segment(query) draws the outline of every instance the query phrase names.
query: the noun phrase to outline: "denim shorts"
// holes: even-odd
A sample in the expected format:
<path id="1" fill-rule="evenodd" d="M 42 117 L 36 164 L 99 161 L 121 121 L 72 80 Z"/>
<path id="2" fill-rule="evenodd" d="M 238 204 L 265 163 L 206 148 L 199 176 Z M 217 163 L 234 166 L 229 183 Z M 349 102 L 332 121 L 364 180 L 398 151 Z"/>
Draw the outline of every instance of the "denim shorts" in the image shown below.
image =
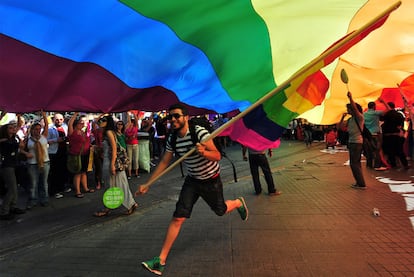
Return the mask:
<path id="1" fill-rule="evenodd" d="M 219 174 L 217 177 L 204 180 L 200 180 L 187 176 L 181 190 L 178 202 L 176 204 L 176 209 L 173 216 L 177 218 L 190 218 L 194 204 L 195 204 L 199 197 L 201 197 L 217 215 L 221 216 L 225 214 L 227 210 L 223 195 L 223 186 Z"/>

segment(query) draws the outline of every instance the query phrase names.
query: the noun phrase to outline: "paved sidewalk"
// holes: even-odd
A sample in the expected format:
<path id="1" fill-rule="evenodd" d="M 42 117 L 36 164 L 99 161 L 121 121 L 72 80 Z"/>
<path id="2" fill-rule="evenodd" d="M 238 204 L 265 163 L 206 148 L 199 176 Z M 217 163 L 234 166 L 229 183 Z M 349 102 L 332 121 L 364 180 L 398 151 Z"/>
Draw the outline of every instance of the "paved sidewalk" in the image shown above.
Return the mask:
<path id="1" fill-rule="evenodd" d="M 285 140 L 270 160 L 276 187 L 283 192 L 281 196 L 254 195 L 247 163 L 242 160 L 240 147 L 235 146 L 228 149 L 228 154 L 235 163 L 238 174 L 238 182 L 234 183 L 230 164 L 223 159 L 222 168 L 226 199 L 244 195 L 250 211 L 249 220 L 243 223 L 237 212 L 220 217 L 216 216 L 202 200 L 197 203 L 191 219 L 186 222 L 170 254 L 164 276 L 243 277 L 264 276 L 414 276 L 414 230 L 410 220 L 413 216 L 413 170 L 376 172 L 371 170 L 364 171 L 368 187 L 365 191 L 354 190 L 349 187 L 353 180 L 349 166 L 344 165 L 348 159 L 348 152 L 322 152 L 325 143 L 315 143 L 309 150 L 300 142 Z M 140 262 L 158 255 L 167 226 L 171 217 L 182 181 L 180 170 L 176 169 L 160 179 L 147 195 L 136 198 L 140 206 L 136 213 L 129 217 L 119 215 L 122 210 L 106 218 L 92 218 L 91 213 L 98 208 L 102 191 L 87 196 L 80 200 L 68 195 L 64 198 L 52 201 L 50 207 L 38 208 L 23 215 L 13 222 L 1 223 L 0 276 L 156 276 L 141 268 Z M 135 185 L 149 176 L 144 174 L 140 179 L 132 180 L 131 185 L 135 190 Z M 381 215 L 376 217 L 371 214 L 374 207 L 380 210 Z M 265 182 L 262 189 L 266 192 Z"/>

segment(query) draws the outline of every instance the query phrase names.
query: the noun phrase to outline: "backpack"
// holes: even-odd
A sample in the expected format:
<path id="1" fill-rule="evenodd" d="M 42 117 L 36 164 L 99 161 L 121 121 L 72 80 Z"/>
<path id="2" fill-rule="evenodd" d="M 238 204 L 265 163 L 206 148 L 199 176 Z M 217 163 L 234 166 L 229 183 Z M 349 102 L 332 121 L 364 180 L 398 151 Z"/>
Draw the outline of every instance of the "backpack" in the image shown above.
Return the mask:
<path id="1" fill-rule="evenodd" d="M 189 130 L 191 138 L 192 141 L 194 146 L 199 142 L 198 138 L 196 134 L 195 127 L 198 126 L 205 128 L 210 134 L 214 131 L 214 129 L 211 123 L 206 117 L 202 116 L 203 117 L 194 117 L 189 120 Z M 233 162 L 228 157 L 222 148 L 220 141 L 219 143 L 219 138 L 216 136 L 217 137 L 213 138 L 213 142 L 215 145 L 218 151 L 220 152 L 221 156 L 225 158 L 231 163 L 233 170 L 234 181 L 237 182 L 237 176 L 235 166 Z M 171 138 L 171 145 L 174 151 L 175 153 L 176 151 L 176 145 L 177 135 L 175 131 L 170 134 Z"/>

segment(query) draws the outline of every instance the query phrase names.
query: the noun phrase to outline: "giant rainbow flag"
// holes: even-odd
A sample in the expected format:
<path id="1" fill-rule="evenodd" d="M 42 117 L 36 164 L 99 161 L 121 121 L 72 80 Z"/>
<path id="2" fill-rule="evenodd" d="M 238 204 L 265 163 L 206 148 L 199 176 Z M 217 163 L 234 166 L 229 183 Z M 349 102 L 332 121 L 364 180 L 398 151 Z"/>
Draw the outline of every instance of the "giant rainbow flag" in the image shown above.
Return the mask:
<path id="1" fill-rule="evenodd" d="M 346 94 L 347 89 L 340 78 L 340 69 L 345 69 L 349 77 L 349 88 L 352 92 L 355 100 L 365 109 L 369 101 L 376 101 L 382 94 L 384 88 L 394 88 L 414 73 L 414 43 L 413 34 L 414 18 L 412 14 L 414 10 L 414 0 L 402 0 L 401 6 L 391 14 L 384 25 L 354 46 L 341 56 L 336 64 L 332 64 L 329 73 L 330 79 L 330 89 L 323 104 L 301 115 L 315 123 L 332 124 L 339 121 L 342 113 L 347 111 L 345 105 L 348 100 Z M 390 0 L 376 0 L 365 3 L 352 18 L 347 31 L 350 32 L 365 22 L 367 18 L 379 12 L 394 1 Z M 412 104 L 414 100 L 414 91 L 411 87 L 406 96 Z M 400 103 L 402 103 L 401 99 L 395 99 Z M 397 107 L 403 108 L 401 104 Z"/>
<path id="2" fill-rule="evenodd" d="M 0 8 L 0 109 L 17 112 L 26 112 L 42 109 L 52 111 L 69 111 L 112 112 L 132 109 L 151 110 L 165 109 L 171 103 L 181 101 L 196 109 L 207 110 L 221 113 L 237 110 L 245 110 L 303 65 L 344 34 L 351 18 L 364 2 L 360 0 L 337 1 L 330 3 L 302 0 L 292 1 L 252 0 L 227 1 L 217 0 L 193 2 L 188 0 L 170 1 L 117 1 L 113 0 L 97 1 L 57 1 L 49 0 L 27 1 L 1 0 Z M 293 92 L 278 94 L 253 112 L 245 125 L 256 134 L 265 138 L 262 142 L 271 147 L 288 121 L 323 101 L 328 83 L 323 74 L 317 72 L 301 79 L 305 83 L 289 84 Z M 290 64 L 282 63 L 280 56 L 290 57 Z M 288 38 L 294 36 L 296 43 L 288 44 Z M 259 126 L 254 129 L 258 121 L 270 123 Z M 307 49 L 308 56 L 296 55 Z M 290 31 L 301 28 L 303 32 L 293 33 Z M 302 102 L 304 94 L 311 97 Z M 281 30 L 289 34 L 280 36 Z"/>

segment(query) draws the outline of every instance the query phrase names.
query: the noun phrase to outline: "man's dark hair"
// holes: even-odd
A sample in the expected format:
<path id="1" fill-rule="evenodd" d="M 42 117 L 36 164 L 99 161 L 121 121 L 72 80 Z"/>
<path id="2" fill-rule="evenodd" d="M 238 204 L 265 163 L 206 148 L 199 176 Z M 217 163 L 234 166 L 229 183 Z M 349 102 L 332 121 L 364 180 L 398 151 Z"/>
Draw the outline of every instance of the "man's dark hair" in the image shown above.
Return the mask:
<path id="1" fill-rule="evenodd" d="M 7 133 L 8 124 L 4 124 L 6 125 L 1 125 L 0 128 L 0 138 L 8 138 L 8 131 Z"/>
<path id="2" fill-rule="evenodd" d="M 180 103 L 176 103 L 176 104 L 171 105 L 168 110 L 170 111 L 174 109 L 180 109 L 182 111 L 183 115 L 187 115 L 189 114 L 188 111 L 187 107 Z"/>
<path id="3" fill-rule="evenodd" d="M 391 109 L 395 109 L 395 104 L 393 102 L 389 102 L 387 103 L 388 105 Z"/>
<path id="4" fill-rule="evenodd" d="M 363 112 L 363 110 L 360 104 L 356 103 L 355 104 L 355 105 L 358 111 L 361 113 Z M 352 105 L 349 103 L 345 105 L 348 106 L 346 107 L 352 109 Z"/>
<path id="5" fill-rule="evenodd" d="M 368 104 L 368 108 L 371 109 L 375 109 L 376 107 L 376 106 L 375 102 L 369 102 Z"/>

